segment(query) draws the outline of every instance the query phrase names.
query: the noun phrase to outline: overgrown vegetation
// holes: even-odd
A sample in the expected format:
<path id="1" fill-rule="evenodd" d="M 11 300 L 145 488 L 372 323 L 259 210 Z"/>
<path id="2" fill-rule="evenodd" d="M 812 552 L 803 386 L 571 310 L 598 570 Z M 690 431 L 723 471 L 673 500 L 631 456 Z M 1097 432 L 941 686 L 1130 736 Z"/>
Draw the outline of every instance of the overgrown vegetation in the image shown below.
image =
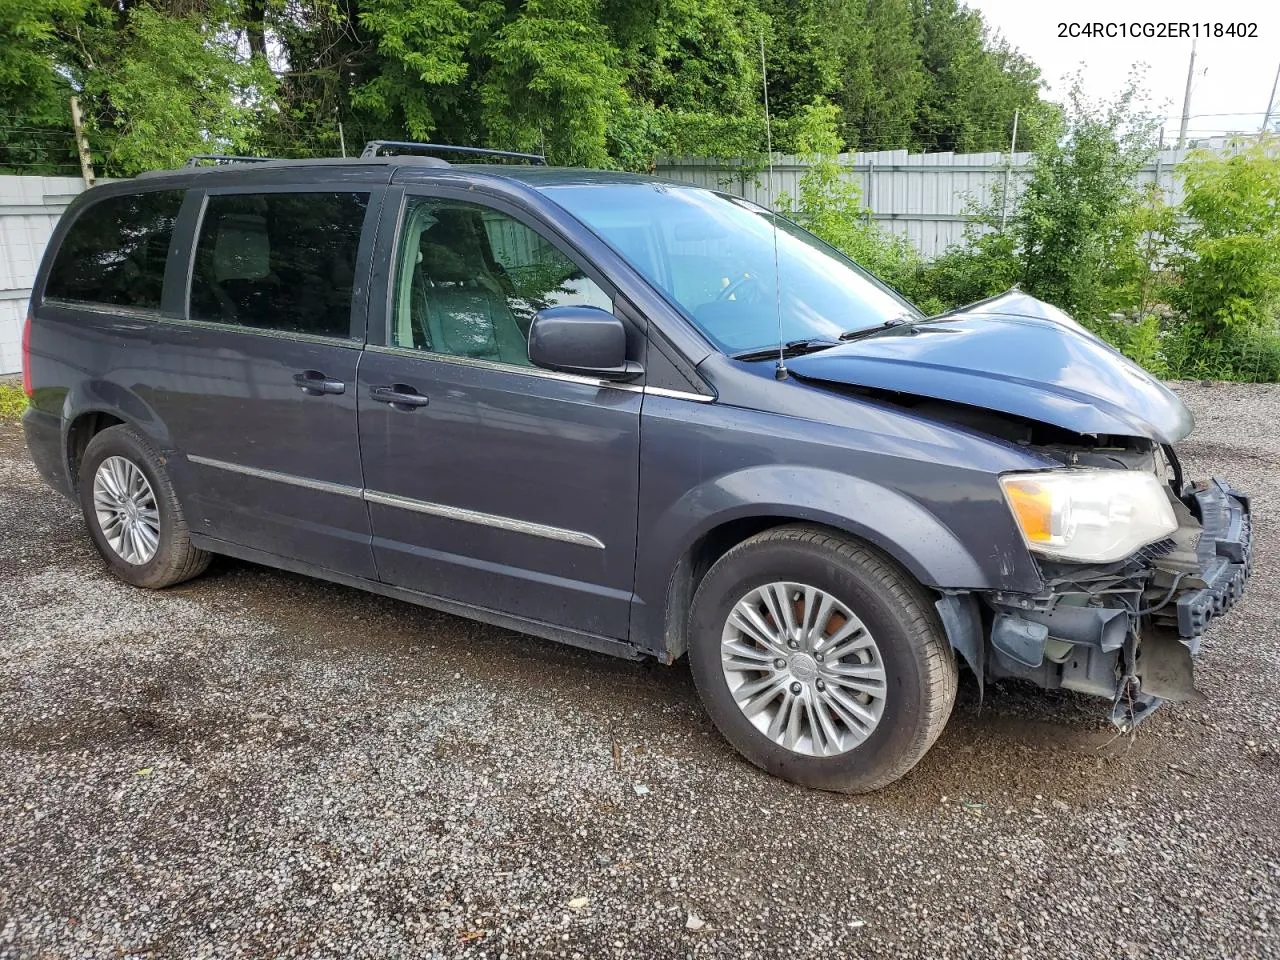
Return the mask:
<path id="1" fill-rule="evenodd" d="M 26 408 L 27 404 L 27 399 L 20 386 L 13 383 L 0 382 L 0 422 L 16 421 Z"/>
<path id="2" fill-rule="evenodd" d="M 1090 103 L 1073 87 L 1060 131 L 1037 154 L 1023 189 L 977 210 L 965 242 L 926 264 L 904 240 L 877 230 L 863 208 L 855 184 L 844 179 L 836 155 L 840 148 L 832 111 L 817 103 L 800 116 L 798 140 L 811 165 L 802 180 L 799 197 L 783 199 L 783 211 L 884 278 L 929 312 L 937 312 L 1002 292 L 1015 285 L 1062 308 L 1149 370 L 1163 377 L 1277 381 L 1280 375 L 1280 145 L 1273 141 L 1241 146 L 1228 155 L 1199 151 L 1179 168 L 1185 195 L 1177 207 L 1168 206 L 1154 186 L 1142 187 L 1137 173 L 1155 154 L 1154 124 L 1147 118 L 1135 80 L 1112 103 Z"/>
<path id="3" fill-rule="evenodd" d="M 838 159 L 842 146 L 837 130 L 839 111 L 833 104 L 820 99 L 802 108 L 796 119 L 795 147 L 808 166 L 800 181 L 798 196 L 781 195 L 776 202 L 779 211 L 846 254 L 889 283 L 904 289 L 910 286 L 923 265 L 922 258 L 906 238 L 883 233 L 874 226 L 856 183 L 844 178 Z"/>
<path id="4" fill-rule="evenodd" d="M 652 6 L 611 0 L 114 0 L 0 0 L 0 170 L 75 172 L 76 157 L 69 131 L 68 97 L 80 95 L 99 174 L 129 175 L 197 153 L 237 151 L 281 156 L 324 155 L 359 148 L 366 139 L 424 139 L 544 152 L 555 162 L 646 169 L 660 153 L 759 158 L 764 148 L 760 42 L 765 43 L 778 146 L 793 146 L 791 121 L 819 97 L 831 104 L 840 141 L 861 149 L 992 150 L 1007 148 L 1015 109 L 1020 112 L 1019 148 L 1045 144 L 1057 109 L 1041 99 L 1040 71 L 956 0 L 674 0 Z"/>
<path id="5" fill-rule="evenodd" d="M 610 0 L 92 0 L 0 0 L 0 172 L 74 172 L 78 163 L 68 127 L 68 97 L 81 98 L 98 173 L 118 176 L 178 164 L 191 153 L 230 152 L 283 156 L 333 154 L 372 139 L 418 138 L 544 152 L 556 163 L 648 169 L 660 153 L 740 158 L 744 177 L 763 167 L 765 140 L 759 44 L 766 46 L 776 148 L 802 153 L 812 164 L 783 210 L 934 312 L 1015 286 L 1062 307 L 1159 375 L 1280 380 L 1280 161 L 1276 144 L 1257 144 L 1228 156 L 1197 154 L 1181 167 L 1186 199 L 1171 208 L 1134 175 L 1154 154 L 1153 128 L 1134 82 L 1111 103 L 1090 103 L 1073 88 L 1063 109 L 1042 100 L 1039 71 L 958 0 L 672 0 L 651 8 Z M 1007 151 L 1015 110 L 1019 116 L 1017 149 L 1036 152 L 1027 182 L 976 213 L 967 243 L 926 264 L 906 240 L 880 231 L 836 159 L 846 149 Z"/>

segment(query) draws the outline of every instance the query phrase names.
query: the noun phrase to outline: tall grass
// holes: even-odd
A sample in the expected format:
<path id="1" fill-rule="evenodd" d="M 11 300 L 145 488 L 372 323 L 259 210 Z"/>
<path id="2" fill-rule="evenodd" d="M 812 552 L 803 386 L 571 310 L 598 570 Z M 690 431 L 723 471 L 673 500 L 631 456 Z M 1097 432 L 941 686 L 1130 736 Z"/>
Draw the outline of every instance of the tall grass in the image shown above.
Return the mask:
<path id="1" fill-rule="evenodd" d="M 18 419 L 27 406 L 27 399 L 19 384 L 0 382 L 0 422 L 13 422 Z"/>

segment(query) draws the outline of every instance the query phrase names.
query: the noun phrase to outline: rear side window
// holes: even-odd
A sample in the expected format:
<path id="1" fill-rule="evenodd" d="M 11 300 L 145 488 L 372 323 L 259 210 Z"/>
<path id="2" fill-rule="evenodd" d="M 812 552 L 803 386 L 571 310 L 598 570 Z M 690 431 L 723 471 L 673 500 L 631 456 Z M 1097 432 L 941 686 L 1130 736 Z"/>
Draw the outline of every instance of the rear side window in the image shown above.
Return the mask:
<path id="1" fill-rule="evenodd" d="M 56 255 L 45 289 L 45 296 L 58 299 L 152 309 L 160 308 L 166 261 L 174 224 L 183 198 L 183 191 L 160 191 L 110 197 L 94 204 L 80 214 L 69 229 Z"/>
<path id="2" fill-rule="evenodd" d="M 357 252 L 370 194 L 366 193 L 336 192 L 228 194 L 208 196 L 198 238 L 190 299 L 190 315 L 194 319 L 246 327 L 343 338 L 350 337 L 352 304 Z"/>

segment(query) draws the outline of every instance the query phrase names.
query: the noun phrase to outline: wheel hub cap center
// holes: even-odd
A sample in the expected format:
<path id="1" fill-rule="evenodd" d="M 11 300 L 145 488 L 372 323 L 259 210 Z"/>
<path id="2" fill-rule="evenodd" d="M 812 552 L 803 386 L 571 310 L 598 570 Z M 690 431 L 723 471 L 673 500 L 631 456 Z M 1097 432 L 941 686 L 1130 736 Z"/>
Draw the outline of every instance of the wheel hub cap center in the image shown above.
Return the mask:
<path id="1" fill-rule="evenodd" d="M 817 677 L 818 669 L 816 662 L 808 653 L 798 653 L 791 657 L 789 663 L 790 672 L 797 680 L 807 683 L 812 681 Z"/>

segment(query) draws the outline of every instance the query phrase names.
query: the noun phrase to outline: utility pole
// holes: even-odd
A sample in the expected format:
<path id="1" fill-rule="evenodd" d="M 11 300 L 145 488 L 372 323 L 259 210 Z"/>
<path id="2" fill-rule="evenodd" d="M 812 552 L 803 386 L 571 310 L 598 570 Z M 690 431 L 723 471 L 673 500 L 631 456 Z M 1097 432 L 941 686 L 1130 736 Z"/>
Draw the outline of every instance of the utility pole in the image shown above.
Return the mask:
<path id="1" fill-rule="evenodd" d="M 1188 68 L 1181 123 L 1177 148 L 1181 149 L 1185 147 L 1191 105 L 1193 80 L 1196 50 L 1196 41 L 1193 37 L 1193 41 Z"/>
<path id="2" fill-rule="evenodd" d="M 90 152 L 88 143 L 84 133 L 82 117 L 78 97 L 72 96 L 70 100 L 70 105 L 73 127 L 83 179 L 86 187 L 92 187 L 96 180 L 92 165 Z"/>
<path id="3" fill-rule="evenodd" d="M 1278 65 L 1276 75 L 1271 92 L 1265 116 L 1260 129 L 1260 136 L 1265 136 L 1272 113 L 1275 102 L 1277 87 L 1280 83 L 1280 65 Z"/>
<path id="4" fill-rule="evenodd" d="M 1015 109 L 1013 123 L 1010 149 L 1006 165 L 1002 191 L 1001 230 L 1003 232 L 1007 224 L 1008 196 L 1010 185 L 1011 170 L 1013 162 L 1013 154 L 1016 150 L 1016 142 L 1019 118 L 1019 110 Z"/>

